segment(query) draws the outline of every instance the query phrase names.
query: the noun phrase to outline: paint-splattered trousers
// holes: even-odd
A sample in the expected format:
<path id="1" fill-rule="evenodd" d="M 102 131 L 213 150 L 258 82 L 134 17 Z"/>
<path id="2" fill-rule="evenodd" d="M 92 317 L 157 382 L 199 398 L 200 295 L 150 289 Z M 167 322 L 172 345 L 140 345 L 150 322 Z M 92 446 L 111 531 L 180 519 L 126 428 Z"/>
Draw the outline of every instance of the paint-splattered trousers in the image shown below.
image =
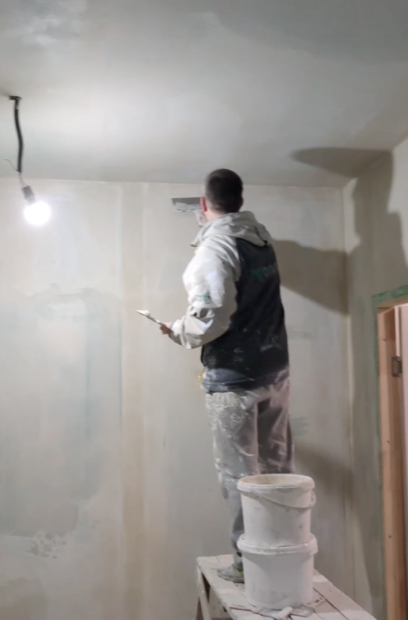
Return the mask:
<path id="1" fill-rule="evenodd" d="M 248 391 L 206 393 L 206 403 L 210 418 L 212 431 L 215 462 L 224 497 L 228 500 L 231 516 L 231 539 L 234 550 L 236 564 L 241 565 L 241 557 L 237 548 L 237 543 L 244 529 L 241 500 L 237 485 L 238 480 L 243 477 L 263 473 L 289 473 L 294 472 L 293 447 L 289 416 L 289 369 L 277 373 L 272 385 Z"/>

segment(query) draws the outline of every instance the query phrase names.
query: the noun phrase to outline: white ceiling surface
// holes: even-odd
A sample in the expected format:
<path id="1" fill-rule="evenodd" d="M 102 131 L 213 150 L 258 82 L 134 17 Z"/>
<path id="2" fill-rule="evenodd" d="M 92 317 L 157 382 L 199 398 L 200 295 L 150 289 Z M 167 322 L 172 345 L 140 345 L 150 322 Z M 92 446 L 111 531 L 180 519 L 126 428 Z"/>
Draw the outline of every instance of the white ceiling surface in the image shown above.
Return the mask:
<path id="1" fill-rule="evenodd" d="M 384 149 L 393 148 L 408 132 L 408 0 L 0 0 L 0 94 L 0 176 L 10 176 L 11 170 L 4 158 L 15 159 L 16 143 L 8 94 L 22 95 L 22 118 L 27 150 L 25 163 L 27 177 L 116 181 L 197 182 L 214 167 L 227 166 L 237 170 L 247 183 L 339 186 L 360 167 Z"/>

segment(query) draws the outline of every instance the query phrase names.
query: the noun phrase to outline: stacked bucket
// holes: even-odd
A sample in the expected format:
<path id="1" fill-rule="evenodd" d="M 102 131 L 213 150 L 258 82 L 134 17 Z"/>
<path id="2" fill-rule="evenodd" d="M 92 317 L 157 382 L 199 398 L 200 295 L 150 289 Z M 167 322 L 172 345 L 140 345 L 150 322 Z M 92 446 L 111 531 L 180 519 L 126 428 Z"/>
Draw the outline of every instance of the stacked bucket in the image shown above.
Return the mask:
<path id="1" fill-rule="evenodd" d="M 242 500 L 245 534 L 241 538 L 238 545 L 243 557 L 246 596 L 249 603 L 258 608 L 273 610 L 281 610 L 288 607 L 297 608 L 310 604 L 313 599 L 313 579 L 314 557 L 318 550 L 316 538 L 310 533 L 311 510 L 315 502 L 314 481 L 309 477 L 290 474 L 269 474 L 244 478 L 239 481 L 238 486 Z"/>

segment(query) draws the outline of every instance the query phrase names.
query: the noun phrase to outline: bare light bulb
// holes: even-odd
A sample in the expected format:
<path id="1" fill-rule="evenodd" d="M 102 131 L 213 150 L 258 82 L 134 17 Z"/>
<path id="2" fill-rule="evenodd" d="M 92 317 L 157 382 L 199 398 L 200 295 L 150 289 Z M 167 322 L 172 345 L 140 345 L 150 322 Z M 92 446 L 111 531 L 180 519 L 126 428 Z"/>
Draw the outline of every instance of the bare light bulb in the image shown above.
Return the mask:
<path id="1" fill-rule="evenodd" d="M 28 223 L 34 226 L 41 226 L 46 224 L 49 220 L 51 216 L 51 210 L 48 204 L 42 201 L 37 200 L 30 186 L 25 186 L 23 189 L 23 193 L 27 203 L 27 205 L 24 210 L 24 217 Z"/>
<path id="2" fill-rule="evenodd" d="M 38 201 L 33 203 L 26 206 L 24 210 L 24 217 L 28 223 L 34 226 L 41 226 L 46 224 L 49 220 L 51 216 L 51 210 L 48 204 L 42 201 Z"/>

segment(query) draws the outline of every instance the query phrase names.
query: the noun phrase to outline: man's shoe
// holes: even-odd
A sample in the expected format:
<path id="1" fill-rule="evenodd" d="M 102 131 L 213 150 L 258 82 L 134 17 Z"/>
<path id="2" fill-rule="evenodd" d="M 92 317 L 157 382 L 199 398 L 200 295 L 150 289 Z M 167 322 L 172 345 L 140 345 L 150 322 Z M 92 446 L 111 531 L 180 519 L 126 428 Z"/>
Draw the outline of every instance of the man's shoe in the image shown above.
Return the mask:
<path id="1" fill-rule="evenodd" d="M 218 569 L 217 573 L 222 579 L 238 584 L 244 584 L 244 572 L 242 567 L 239 567 L 233 564 L 226 568 Z"/>

